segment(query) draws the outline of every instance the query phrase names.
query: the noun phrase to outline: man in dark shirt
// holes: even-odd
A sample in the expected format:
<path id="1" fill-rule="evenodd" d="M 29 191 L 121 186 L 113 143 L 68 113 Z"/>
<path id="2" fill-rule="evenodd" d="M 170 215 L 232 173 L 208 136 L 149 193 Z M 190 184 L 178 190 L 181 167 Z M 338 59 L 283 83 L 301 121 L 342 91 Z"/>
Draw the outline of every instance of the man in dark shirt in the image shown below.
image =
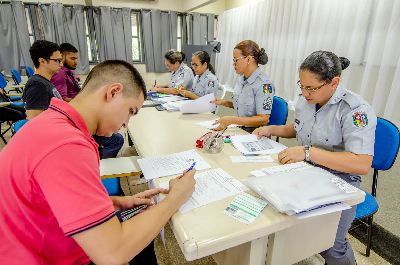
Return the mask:
<path id="1" fill-rule="evenodd" d="M 38 115 L 49 107 L 51 98 L 53 97 L 62 98 L 56 89 L 50 81 L 51 77 L 60 70 L 61 67 L 62 57 L 57 44 L 43 40 L 35 41 L 30 49 L 31 57 L 36 69 L 36 73 L 27 81 L 23 94 L 23 100 L 25 104 L 27 119 L 30 120 Z"/>

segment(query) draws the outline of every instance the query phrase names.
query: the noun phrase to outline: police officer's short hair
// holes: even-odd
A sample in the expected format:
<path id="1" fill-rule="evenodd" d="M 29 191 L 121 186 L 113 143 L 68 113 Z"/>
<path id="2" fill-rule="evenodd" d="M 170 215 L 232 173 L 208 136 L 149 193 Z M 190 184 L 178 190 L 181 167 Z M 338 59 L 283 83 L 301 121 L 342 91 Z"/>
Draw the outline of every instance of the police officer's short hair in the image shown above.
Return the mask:
<path id="1" fill-rule="evenodd" d="M 90 72 L 85 81 L 83 85 L 82 90 L 94 90 L 102 86 L 114 83 L 121 83 L 124 87 L 123 91 L 123 95 L 128 96 L 133 96 L 137 97 L 142 93 L 146 100 L 147 95 L 147 91 L 144 80 L 140 74 L 135 67 L 127 62 L 122 60 L 107 60 L 95 66 Z"/>
<path id="2" fill-rule="evenodd" d="M 63 43 L 61 44 L 60 45 L 60 52 L 63 54 L 67 52 L 75 53 L 78 52 L 77 48 L 72 45 L 73 44 L 67 43 Z"/>
<path id="3" fill-rule="evenodd" d="M 184 53 L 180 51 L 175 50 L 171 50 L 167 52 L 164 57 L 172 64 L 175 64 L 177 62 L 182 63 L 185 59 L 186 58 Z"/>
<path id="4" fill-rule="evenodd" d="M 316 51 L 309 55 L 303 62 L 300 67 L 300 70 L 307 70 L 319 76 L 321 81 L 330 81 L 335 77 L 341 75 L 341 71 L 345 69 L 350 65 L 350 61 L 344 57 L 339 57 L 333 53 L 328 51 L 323 51 L 319 50 L 321 51 Z"/>
<path id="5" fill-rule="evenodd" d="M 251 40 L 244 40 L 237 44 L 234 49 L 236 49 L 240 50 L 244 57 L 245 56 L 252 56 L 255 60 L 257 64 L 265 65 L 268 61 L 268 56 L 266 53 L 264 48 L 260 49 L 259 45 L 255 42 Z"/>
<path id="6" fill-rule="evenodd" d="M 40 64 L 38 59 L 42 58 L 46 60 L 49 60 L 52 54 L 55 52 L 60 50 L 59 46 L 55 43 L 49 41 L 43 40 L 36 40 L 32 45 L 29 50 L 31 58 L 33 62 L 35 67 L 38 68 Z"/>

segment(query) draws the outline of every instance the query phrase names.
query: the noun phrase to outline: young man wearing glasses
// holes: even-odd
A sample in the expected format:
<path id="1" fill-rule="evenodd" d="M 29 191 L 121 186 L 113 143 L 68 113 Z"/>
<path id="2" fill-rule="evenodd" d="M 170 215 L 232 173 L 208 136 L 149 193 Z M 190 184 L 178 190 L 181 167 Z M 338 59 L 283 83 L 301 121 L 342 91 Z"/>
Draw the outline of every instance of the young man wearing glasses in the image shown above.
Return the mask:
<path id="1" fill-rule="evenodd" d="M 56 89 L 50 81 L 51 77 L 60 70 L 62 58 L 58 45 L 52 42 L 43 40 L 39 40 L 34 42 L 29 51 L 30 51 L 31 58 L 35 66 L 36 70 L 35 74 L 27 81 L 23 94 L 23 100 L 25 104 L 27 119 L 30 120 L 38 115 L 49 107 L 51 98 L 56 97 L 60 99 L 62 98 Z"/>

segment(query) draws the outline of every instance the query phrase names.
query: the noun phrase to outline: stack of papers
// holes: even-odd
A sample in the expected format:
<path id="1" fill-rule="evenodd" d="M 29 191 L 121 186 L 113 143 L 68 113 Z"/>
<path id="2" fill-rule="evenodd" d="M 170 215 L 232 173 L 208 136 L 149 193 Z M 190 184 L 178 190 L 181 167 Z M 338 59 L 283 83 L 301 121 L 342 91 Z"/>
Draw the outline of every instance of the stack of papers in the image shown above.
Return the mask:
<path id="1" fill-rule="evenodd" d="M 231 156 L 231 159 L 232 163 L 261 163 L 270 162 L 274 162 L 274 161 L 271 156 L 267 155 L 265 156 Z"/>
<path id="2" fill-rule="evenodd" d="M 260 155 L 275 154 L 280 152 L 286 148 L 286 146 L 265 137 L 258 139 L 256 135 L 252 134 L 242 135 L 231 136 L 231 140 L 234 147 L 244 155 Z"/>
<path id="3" fill-rule="evenodd" d="M 180 109 L 182 113 L 198 113 L 211 112 L 215 111 L 216 107 L 216 103 L 209 103 L 214 100 L 215 100 L 215 97 L 213 93 L 209 94 L 187 103 L 187 104 L 182 105 Z"/>
<path id="4" fill-rule="evenodd" d="M 342 202 L 356 198 L 358 189 L 352 186 L 345 181 L 331 173 L 321 168 L 310 166 L 303 162 L 299 162 L 295 167 L 287 167 L 287 165 L 274 167 L 273 170 L 268 172 L 266 169 L 258 170 L 266 174 L 255 177 L 249 177 L 247 181 L 248 186 L 264 198 L 270 203 L 279 211 L 291 215 L 313 210 L 325 205 L 329 205 Z M 282 166 L 282 171 L 277 168 Z"/>
<path id="5" fill-rule="evenodd" d="M 170 102 L 186 100 L 187 98 L 181 96 L 173 95 L 167 95 L 169 96 L 160 97 L 162 98 L 157 98 L 157 102 L 158 101 L 162 103 L 165 103 Z"/>
<path id="6" fill-rule="evenodd" d="M 212 130 L 213 129 L 217 128 L 219 125 L 219 123 L 215 124 L 214 123 L 218 120 L 207 120 L 209 121 L 204 121 L 196 123 L 196 124 L 208 129 Z M 229 128 L 233 128 L 239 126 L 236 124 L 232 124 L 227 127 Z"/>
<path id="7" fill-rule="evenodd" d="M 195 190 L 191 197 L 185 204 L 180 207 L 180 212 L 184 213 L 191 210 L 228 197 L 233 196 L 249 189 L 238 180 L 235 179 L 230 175 L 226 172 L 220 168 L 200 172 L 195 174 L 196 185 L 195 186 Z M 164 181 L 160 183 L 160 187 L 169 189 L 169 181 Z"/>
<path id="8" fill-rule="evenodd" d="M 137 161 L 143 173 L 144 177 L 148 180 L 171 175 L 181 174 L 191 166 L 193 162 L 196 162 L 195 169 L 197 170 L 201 170 L 210 168 L 210 166 L 194 149 L 186 151 L 167 155 L 138 159 Z"/>
<path id="9" fill-rule="evenodd" d="M 180 111 L 182 106 L 193 100 L 181 100 L 183 101 L 178 101 L 168 102 L 161 105 L 166 108 L 167 111 Z"/>

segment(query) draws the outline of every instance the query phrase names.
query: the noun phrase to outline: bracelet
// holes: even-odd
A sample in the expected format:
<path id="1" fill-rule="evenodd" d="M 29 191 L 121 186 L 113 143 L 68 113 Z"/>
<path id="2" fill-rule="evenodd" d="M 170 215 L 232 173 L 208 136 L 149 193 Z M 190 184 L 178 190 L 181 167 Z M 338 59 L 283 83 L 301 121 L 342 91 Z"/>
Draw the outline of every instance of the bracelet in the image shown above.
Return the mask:
<path id="1" fill-rule="evenodd" d="M 304 149 L 305 153 L 305 161 L 309 162 L 310 160 L 310 150 L 311 146 L 309 145 L 305 145 Z"/>

